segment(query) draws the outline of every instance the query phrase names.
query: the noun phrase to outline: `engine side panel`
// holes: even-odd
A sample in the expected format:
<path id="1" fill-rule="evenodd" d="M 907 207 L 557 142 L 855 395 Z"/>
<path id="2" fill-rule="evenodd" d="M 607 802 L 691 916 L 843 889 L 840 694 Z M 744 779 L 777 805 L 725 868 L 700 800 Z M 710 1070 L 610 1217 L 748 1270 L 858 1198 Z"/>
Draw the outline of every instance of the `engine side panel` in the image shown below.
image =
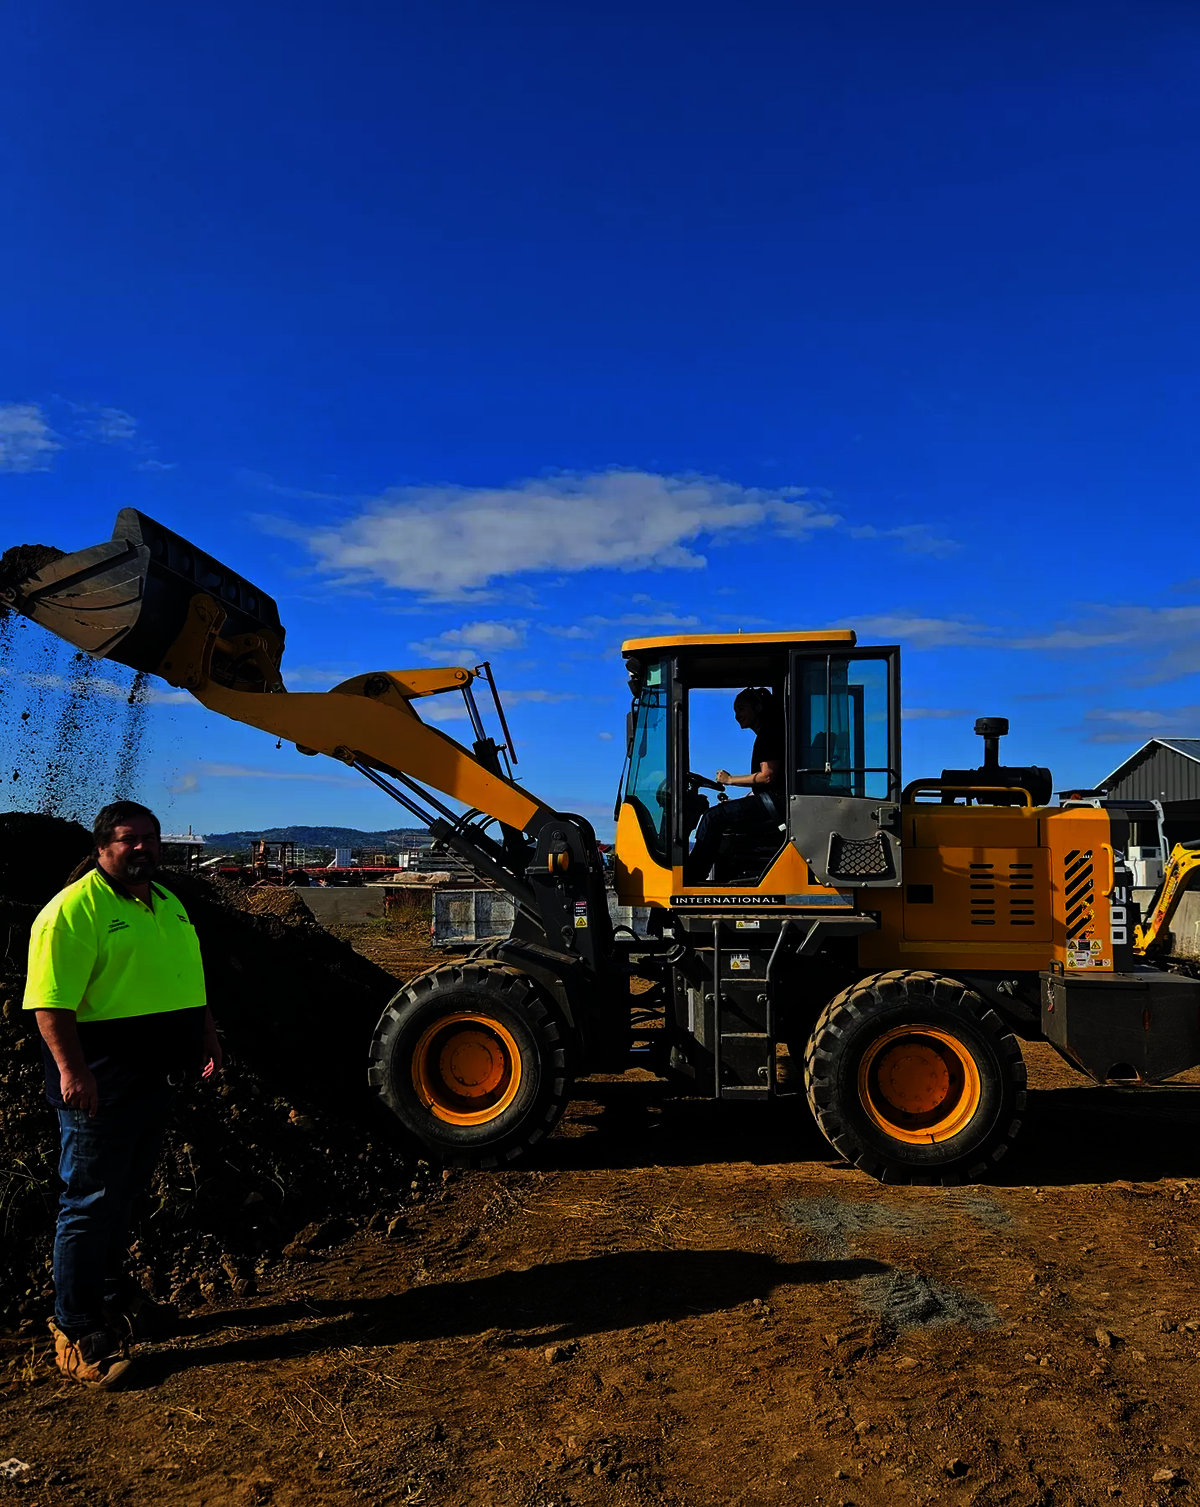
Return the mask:
<path id="1" fill-rule="evenodd" d="M 877 891 L 862 903 L 878 913 L 881 929 L 859 940 L 859 963 L 868 970 L 904 967 L 959 974 L 971 971 L 1040 972 L 1056 965 L 1071 973 L 1105 974 L 1130 963 L 1131 920 L 1114 835 L 1113 813 L 1093 807 L 1039 808 L 916 805 L 905 807 L 902 814 L 904 885 L 896 892 Z"/>

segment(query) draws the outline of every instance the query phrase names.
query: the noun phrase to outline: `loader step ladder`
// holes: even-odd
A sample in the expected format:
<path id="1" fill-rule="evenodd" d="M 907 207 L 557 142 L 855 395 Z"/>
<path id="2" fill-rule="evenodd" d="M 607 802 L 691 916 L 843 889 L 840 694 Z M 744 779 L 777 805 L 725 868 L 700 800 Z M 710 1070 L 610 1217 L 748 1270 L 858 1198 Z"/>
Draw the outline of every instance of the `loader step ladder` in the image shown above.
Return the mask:
<path id="1" fill-rule="evenodd" d="M 774 1095 L 776 1047 L 774 1010 L 769 987 L 765 980 L 753 980 L 724 973 L 721 927 L 729 921 L 714 917 L 712 936 L 714 1098 L 763 1101 Z M 751 1006 L 746 996 L 757 985 Z M 727 989 L 737 989 L 737 996 L 730 994 Z M 752 1029 L 761 1024 L 765 1029 Z M 758 1081 L 745 1081 L 752 1076 Z"/>

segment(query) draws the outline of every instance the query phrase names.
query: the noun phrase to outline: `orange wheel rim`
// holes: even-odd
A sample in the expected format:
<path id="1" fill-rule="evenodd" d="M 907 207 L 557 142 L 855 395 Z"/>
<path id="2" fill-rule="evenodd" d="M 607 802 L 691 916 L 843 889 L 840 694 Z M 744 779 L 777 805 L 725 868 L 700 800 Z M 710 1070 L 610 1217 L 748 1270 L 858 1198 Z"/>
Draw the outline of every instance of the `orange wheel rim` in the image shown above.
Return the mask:
<path id="1" fill-rule="evenodd" d="M 965 1045 L 950 1033 L 932 1026 L 915 1025 L 893 1028 L 874 1041 L 864 1055 L 857 1074 L 860 1103 L 873 1123 L 891 1138 L 910 1144 L 929 1144 L 944 1141 L 959 1133 L 977 1113 L 982 1096 L 981 1077 L 977 1061 Z"/>
<path id="2" fill-rule="evenodd" d="M 423 1104 L 437 1118 L 446 1123 L 465 1126 L 484 1124 L 500 1116 L 515 1098 L 522 1078 L 522 1057 L 512 1034 L 497 1021 L 468 1011 L 443 1017 L 424 1031 L 413 1054 L 413 1084 Z"/>

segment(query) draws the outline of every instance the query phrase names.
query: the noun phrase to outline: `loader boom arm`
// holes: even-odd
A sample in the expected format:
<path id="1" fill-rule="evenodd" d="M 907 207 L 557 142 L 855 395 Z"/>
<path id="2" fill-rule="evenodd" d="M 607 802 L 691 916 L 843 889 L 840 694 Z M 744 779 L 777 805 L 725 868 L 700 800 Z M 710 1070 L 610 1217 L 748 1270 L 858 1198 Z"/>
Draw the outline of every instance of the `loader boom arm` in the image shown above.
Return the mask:
<path id="1" fill-rule="evenodd" d="M 569 1011 L 571 1029 L 600 1056 L 619 1054 L 625 1037 L 608 1004 L 615 990 L 628 988 L 628 970 L 614 941 L 602 861 L 594 830 L 583 816 L 558 812 L 520 787 L 501 767 L 500 748 L 515 758 L 490 670 L 458 667 L 374 672 L 353 677 L 325 693 L 287 692 L 280 668 L 286 634 L 275 602 L 257 586 L 139 511 L 121 510 L 109 542 L 57 558 L 11 586 L 0 580 L 0 600 L 93 657 L 111 659 L 184 688 L 209 710 L 294 743 L 302 755 L 324 754 L 356 770 L 415 815 L 440 844 L 464 860 L 480 876 L 509 890 L 518 904 L 506 951 Z M 460 690 L 476 741 L 469 749 L 419 717 L 412 703 L 422 697 Z M 481 671 L 491 691 L 504 734 L 502 746 L 487 735 L 470 687 Z M 432 789 L 469 808 L 464 816 L 435 798 Z M 482 817 L 500 822 L 500 839 L 485 831 Z"/>
<path id="2" fill-rule="evenodd" d="M 109 658 L 188 690 L 208 709 L 297 744 L 305 753 L 323 753 L 351 765 L 426 784 L 519 832 L 536 829 L 551 810 L 477 755 L 495 746 L 478 742 L 474 753 L 419 718 L 410 704 L 417 698 L 458 689 L 468 693 L 474 672 L 460 667 L 382 672 L 357 676 L 325 693 L 285 693 L 280 667 L 285 635 L 275 602 L 265 592 L 189 542 L 133 508 L 119 512 L 111 541 L 51 560 L 30 577 L 3 591 L 4 602 L 95 658 Z"/>
<path id="3" fill-rule="evenodd" d="M 529 828 L 548 808 L 505 777 L 487 770 L 469 750 L 417 717 L 397 686 L 410 672 L 379 672 L 355 680 L 371 683 L 375 694 L 338 687 L 326 692 L 259 693 L 230 689 L 212 681 L 192 692 L 206 708 L 296 744 L 303 753 L 324 753 L 349 765 L 364 764 L 383 772 L 417 780 L 520 831 Z M 386 682 L 386 689 L 374 690 L 380 682 Z"/>

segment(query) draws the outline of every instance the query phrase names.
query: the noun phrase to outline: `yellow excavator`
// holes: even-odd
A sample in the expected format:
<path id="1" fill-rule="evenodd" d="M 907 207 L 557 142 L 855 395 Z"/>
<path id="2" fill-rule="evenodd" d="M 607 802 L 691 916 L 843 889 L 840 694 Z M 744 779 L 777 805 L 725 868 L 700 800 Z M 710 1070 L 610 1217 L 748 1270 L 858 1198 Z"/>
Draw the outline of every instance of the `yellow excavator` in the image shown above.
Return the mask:
<path id="1" fill-rule="evenodd" d="M 287 692 L 281 669 L 285 632 L 269 595 L 142 513 L 121 511 L 110 541 L 59 558 L 4 592 L 6 603 L 82 650 L 162 677 L 212 710 L 353 768 L 429 828 L 437 842 L 515 899 L 512 935 L 413 979 L 384 1008 L 365 1063 L 369 1087 L 432 1155 L 465 1166 L 510 1164 L 554 1130 L 579 1075 L 649 1064 L 693 1096 L 759 1102 L 789 1093 L 780 1047 L 803 1066 L 803 1092 L 822 1132 L 845 1159 L 883 1181 L 951 1184 L 985 1176 L 1018 1135 L 1026 1096 L 1020 1040 L 1046 1040 L 1095 1081 L 1155 1082 L 1200 1063 L 1200 982 L 1171 966 L 1157 918 L 1140 934 L 1125 861 L 1131 814 L 1102 800 L 1053 804 L 1049 771 L 999 762 L 1005 718 L 979 718 L 983 763 L 903 783 L 900 756 L 899 649 L 859 644 L 853 631 L 647 637 L 623 644 L 631 694 L 611 878 L 619 903 L 649 910 L 639 935 L 610 920 L 608 877 L 592 825 L 537 798 L 513 778 L 514 749 L 489 666 L 372 671 L 318 694 Z M 754 687 L 778 708 L 776 792 L 753 823 L 712 821 L 727 792 L 691 769 L 690 738 L 700 696 Z M 474 736 L 468 746 L 420 718 L 424 697 L 462 695 Z M 721 834 L 708 862 L 698 865 L 692 837 L 705 818 Z M 485 692 L 500 738 L 489 736 L 475 691 Z"/>
<path id="2" fill-rule="evenodd" d="M 1200 909 L 1195 905 L 1200 885 L 1200 841 L 1176 844 L 1165 868 L 1162 881 L 1152 899 L 1146 924 L 1135 926 L 1135 950 L 1142 956 L 1168 956 L 1182 960 L 1188 965 L 1200 964 Z M 1187 921 L 1187 930 L 1178 937 L 1171 928 L 1178 916 Z"/>

